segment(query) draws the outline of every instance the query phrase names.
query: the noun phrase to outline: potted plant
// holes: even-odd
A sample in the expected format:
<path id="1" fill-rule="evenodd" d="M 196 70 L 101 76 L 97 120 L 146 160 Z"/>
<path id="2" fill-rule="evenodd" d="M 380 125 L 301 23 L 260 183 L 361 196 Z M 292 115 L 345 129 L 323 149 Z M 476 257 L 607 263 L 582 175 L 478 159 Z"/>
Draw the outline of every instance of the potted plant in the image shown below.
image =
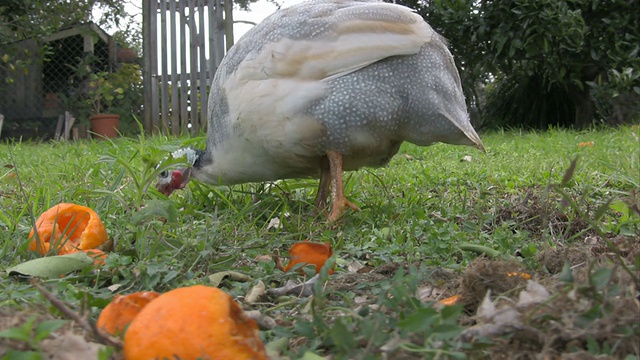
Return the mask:
<path id="1" fill-rule="evenodd" d="M 90 74 L 86 102 L 92 108 L 92 114 L 89 118 L 91 126 L 91 131 L 98 135 L 110 138 L 118 136 L 118 127 L 120 115 L 113 113 L 114 103 L 118 100 L 123 98 L 124 89 L 114 84 L 111 78 L 111 74 L 107 72 L 99 72 Z"/>

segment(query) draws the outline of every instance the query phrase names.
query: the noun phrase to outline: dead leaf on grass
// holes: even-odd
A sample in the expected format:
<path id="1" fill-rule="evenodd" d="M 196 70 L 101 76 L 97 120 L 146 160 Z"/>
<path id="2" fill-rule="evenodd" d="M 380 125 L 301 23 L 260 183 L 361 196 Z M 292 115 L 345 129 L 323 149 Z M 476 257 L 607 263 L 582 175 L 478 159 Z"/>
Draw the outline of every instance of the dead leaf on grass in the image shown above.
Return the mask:
<path id="1" fill-rule="evenodd" d="M 547 300 L 551 296 L 549 292 L 545 287 L 534 281 L 530 280 L 527 282 L 527 286 L 525 290 L 520 292 L 518 301 L 517 306 L 521 307 L 539 304 Z"/>
<path id="2" fill-rule="evenodd" d="M 292 280 L 288 280 L 283 287 L 277 288 L 268 289 L 267 291 L 270 295 L 277 296 L 289 295 L 293 295 L 301 297 L 307 297 L 313 295 L 313 287 L 317 281 L 320 275 L 316 275 L 304 283 L 299 283 Z"/>
<path id="3" fill-rule="evenodd" d="M 61 360 L 92 359 L 98 359 L 100 350 L 105 348 L 105 346 L 97 343 L 86 341 L 84 337 L 74 334 L 70 332 L 66 332 L 60 336 L 55 337 L 52 339 L 46 339 L 41 342 L 44 359 Z"/>
<path id="4" fill-rule="evenodd" d="M 347 263 L 347 271 L 351 273 L 355 273 L 358 272 L 364 268 L 365 268 L 365 265 L 359 261 L 355 259 Z"/>
<path id="5" fill-rule="evenodd" d="M 245 312 L 245 314 L 256 322 L 261 330 L 271 330 L 275 328 L 277 324 L 275 320 L 269 316 L 262 313 L 258 310 L 250 310 Z"/>
<path id="6" fill-rule="evenodd" d="M 231 280 L 241 282 L 247 282 L 253 280 L 250 276 L 239 272 L 233 271 L 222 271 L 208 276 L 210 282 L 213 287 L 218 287 L 225 278 L 229 278 Z"/>
<path id="7" fill-rule="evenodd" d="M 259 280 L 257 284 L 252 287 L 245 297 L 244 301 L 249 304 L 253 304 L 257 302 L 262 296 L 266 294 L 266 286 L 262 280 Z"/>

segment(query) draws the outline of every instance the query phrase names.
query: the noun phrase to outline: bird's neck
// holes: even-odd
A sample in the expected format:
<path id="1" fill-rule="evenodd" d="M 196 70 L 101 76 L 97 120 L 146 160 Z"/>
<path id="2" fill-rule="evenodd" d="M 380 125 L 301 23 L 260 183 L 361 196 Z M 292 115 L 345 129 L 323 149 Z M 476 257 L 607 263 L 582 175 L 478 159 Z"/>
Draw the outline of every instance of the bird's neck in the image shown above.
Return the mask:
<path id="1" fill-rule="evenodd" d="M 201 168 L 207 164 L 211 161 L 210 157 L 205 149 L 193 149 L 194 153 L 195 151 L 196 157 L 194 163 L 192 164 L 194 169 L 196 170 Z"/>

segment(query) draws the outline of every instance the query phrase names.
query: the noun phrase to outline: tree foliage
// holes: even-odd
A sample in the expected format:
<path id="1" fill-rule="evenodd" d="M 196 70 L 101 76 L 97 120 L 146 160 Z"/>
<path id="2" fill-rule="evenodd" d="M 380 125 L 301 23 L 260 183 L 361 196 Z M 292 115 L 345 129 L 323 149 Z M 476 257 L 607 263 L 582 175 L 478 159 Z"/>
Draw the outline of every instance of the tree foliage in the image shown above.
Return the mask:
<path id="1" fill-rule="evenodd" d="M 67 27 L 80 23 L 91 21 L 97 22 L 99 26 L 108 23 L 112 23 L 117 25 L 126 14 L 124 10 L 124 2 L 107 0 L 1 0 L 0 5 L 0 37 L 2 44 L 50 34 Z M 96 7 L 102 9 L 104 15 L 99 19 L 93 19 L 92 12 Z"/>
<path id="2" fill-rule="evenodd" d="M 93 21 L 101 25 L 109 23 L 117 25 L 126 15 L 123 2 L 108 0 L 1 0 L 0 5 L 0 70 L 4 70 L 5 77 L 2 81 L 10 83 L 14 80 L 12 75 L 16 72 L 28 72 L 29 65 L 33 62 L 46 60 L 47 46 L 37 47 L 42 54 L 32 54 L 30 49 L 26 49 L 14 44 L 19 41 L 32 38 L 37 39 L 68 27 L 81 23 Z M 103 14 L 100 19 L 93 19 L 92 13 L 95 8 L 100 8 Z"/>
<path id="3" fill-rule="evenodd" d="M 540 0 L 536 1 L 520 0 L 501 1 L 483 0 L 405 0 L 405 4 L 414 8 L 435 28 L 450 40 L 452 50 L 460 67 L 466 92 L 472 103 L 483 106 L 483 115 L 502 125 L 521 125 L 533 127 L 545 127 L 550 124 L 569 125 L 580 127 L 588 126 L 599 117 L 610 123 L 628 122 L 637 115 L 640 98 L 640 62 L 637 55 L 640 50 L 640 3 L 636 0 Z M 487 97 L 485 102 L 477 90 L 484 88 L 484 84 L 489 84 L 486 89 Z"/>

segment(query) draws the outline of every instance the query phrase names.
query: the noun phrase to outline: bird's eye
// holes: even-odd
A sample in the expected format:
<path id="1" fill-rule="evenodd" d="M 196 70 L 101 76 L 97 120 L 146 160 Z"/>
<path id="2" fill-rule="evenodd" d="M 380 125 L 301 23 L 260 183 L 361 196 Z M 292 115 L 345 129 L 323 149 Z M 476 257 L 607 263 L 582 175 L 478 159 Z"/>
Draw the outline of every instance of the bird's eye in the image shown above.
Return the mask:
<path id="1" fill-rule="evenodd" d="M 161 177 L 166 178 L 168 175 L 168 171 L 164 170 L 166 171 L 162 171 L 159 175 Z"/>

